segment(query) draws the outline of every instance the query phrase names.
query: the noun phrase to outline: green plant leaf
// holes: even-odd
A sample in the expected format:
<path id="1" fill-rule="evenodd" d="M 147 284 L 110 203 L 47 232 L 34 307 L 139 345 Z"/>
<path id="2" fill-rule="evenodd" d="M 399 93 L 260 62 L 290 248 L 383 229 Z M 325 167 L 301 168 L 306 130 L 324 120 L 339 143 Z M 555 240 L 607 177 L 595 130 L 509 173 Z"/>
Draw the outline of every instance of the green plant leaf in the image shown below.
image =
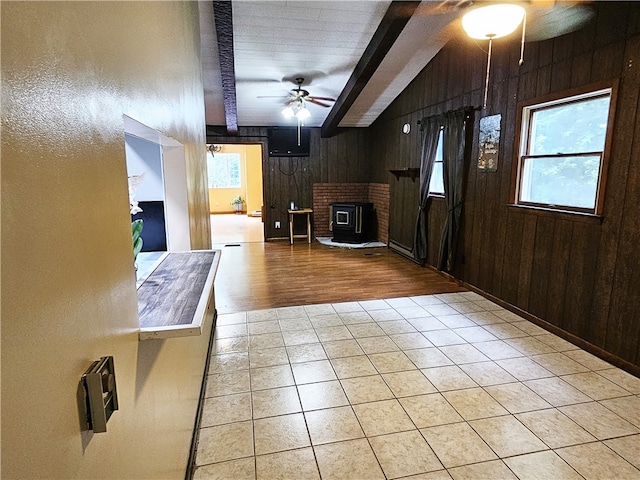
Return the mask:
<path id="1" fill-rule="evenodd" d="M 138 219 L 132 222 L 132 234 L 134 238 L 134 239 L 140 236 L 143 228 L 143 221 L 142 219 Z"/>
<path id="2" fill-rule="evenodd" d="M 138 219 L 132 222 L 132 242 L 133 244 L 134 262 L 141 250 L 143 245 L 143 240 L 141 234 L 143 227 L 143 219 Z"/>
<path id="3" fill-rule="evenodd" d="M 134 257 L 134 262 L 141 250 L 143 245 L 143 239 L 139 236 L 134 243 L 133 249 Z"/>

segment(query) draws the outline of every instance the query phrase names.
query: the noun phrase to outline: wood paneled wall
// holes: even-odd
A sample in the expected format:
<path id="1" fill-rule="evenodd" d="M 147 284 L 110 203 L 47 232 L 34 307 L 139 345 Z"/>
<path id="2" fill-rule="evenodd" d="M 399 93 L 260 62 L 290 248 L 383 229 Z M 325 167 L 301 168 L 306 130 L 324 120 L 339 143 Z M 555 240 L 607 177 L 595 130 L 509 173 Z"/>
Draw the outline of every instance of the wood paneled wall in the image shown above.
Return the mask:
<path id="1" fill-rule="evenodd" d="M 287 208 L 292 200 L 299 207 L 309 207 L 313 206 L 312 189 L 314 183 L 367 183 L 369 177 L 368 130 L 363 128 L 352 128 L 343 130 L 332 138 L 320 138 L 320 128 L 310 128 L 310 155 L 306 157 L 269 157 L 267 142 L 268 127 L 240 127 L 237 136 L 227 136 L 224 128 L 208 126 L 207 131 L 207 143 L 257 143 L 263 145 L 263 171 L 265 223 L 265 239 L 284 238 L 289 237 Z M 280 221 L 281 229 L 275 229 L 275 221 Z"/>
<path id="2" fill-rule="evenodd" d="M 488 108 L 476 116 L 463 215 L 463 229 L 455 276 L 631 364 L 640 365 L 640 181 L 640 2 L 597 2 L 595 19 L 581 30 L 558 38 L 526 45 L 524 66 L 518 67 L 519 45 L 516 39 L 494 41 Z M 519 102 L 604 80 L 619 79 L 618 99 L 603 218 L 595 221 L 569 215 L 545 214 L 509 206 L 515 148 L 517 106 Z M 390 219 L 391 239 L 412 248 L 419 187 L 408 179 L 394 180 L 387 171 L 394 167 L 419 167 L 420 134 L 417 122 L 419 118 L 466 106 L 479 106 L 482 102 L 487 44 L 461 39 L 447 45 L 370 128 L 370 142 L 373 161 L 371 181 L 389 182 L 391 186 Z M 497 114 L 503 115 L 498 172 L 479 172 L 476 167 L 479 116 Z M 445 208 L 441 200 L 433 199 L 429 214 L 429 264 L 435 262 Z M 411 123 L 412 131 L 408 136 L 401 133 L 401 124 Z"/>

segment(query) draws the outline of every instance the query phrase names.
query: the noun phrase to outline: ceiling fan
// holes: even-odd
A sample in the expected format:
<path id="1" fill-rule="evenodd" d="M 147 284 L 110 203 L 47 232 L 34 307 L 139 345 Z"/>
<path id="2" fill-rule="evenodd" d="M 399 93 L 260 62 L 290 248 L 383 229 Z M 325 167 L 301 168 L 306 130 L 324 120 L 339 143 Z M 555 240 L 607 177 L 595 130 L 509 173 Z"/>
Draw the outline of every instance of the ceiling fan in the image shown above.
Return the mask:
<path id="1" fill-rule="evenodd" d="M 304 77 L 297 77 L 295 80 L 297 87 L 291 90 L 288 96 L 259 96 L 256 98 L 286 98 L 285 107 L 281 112 L 285 118 L 289 119 L 295 116 L 297 123 L 297 128 L 298 146 L 300 146 L 301 138 L 301 128 L 304 124 L 305 120 L 309 118 L 311 114 L 306 106 L 307 102 L 323 107 L 330 107 L 331 105 L 325 102 L 335 102 L 335 98 L 327 97 L 311 96 L 307 90 L 302 88 L 304 81 Z"/>
<path id="2" fill-rule="evenodd" d="M 331 105 L 325 102 L 335 102 L 336 100 L 330 97 L 311 96 L 308 90 L 302 88 L 302 84 L 304 83 L 304 77 L 297 77 L 295 81 L 298 87 L 291 89 L 289 95 L 285 96 L 259 96 L 256 98 L 285 98 L 288 100 L 284 103 L 288 106 L 293 106 L 298 105 L 302 107 L 307 102 L 315 104 L 324 107 L 330 107 Z"/>

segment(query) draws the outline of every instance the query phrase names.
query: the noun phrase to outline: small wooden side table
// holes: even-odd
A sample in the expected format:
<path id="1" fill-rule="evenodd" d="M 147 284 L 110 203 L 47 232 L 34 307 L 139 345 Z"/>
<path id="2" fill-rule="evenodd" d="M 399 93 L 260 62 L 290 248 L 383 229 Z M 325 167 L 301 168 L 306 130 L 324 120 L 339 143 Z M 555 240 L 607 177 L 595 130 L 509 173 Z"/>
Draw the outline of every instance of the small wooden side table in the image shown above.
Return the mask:
<path id="1" fill-rule="evenodd" d="M 290 243 L 293 244 L 294 242 L 294 238 L 307 238 L 310 245 L 311 241 L 311 218 L 310 216 L 313 212 L 313 210 L 309 208 L 303 208 L 294 210 L 288 209 L 289 216 L 290 238 Z M 294 235 L 294 216 L 299 214 L 306 214 L 307 226 L 306 234 Z"/>

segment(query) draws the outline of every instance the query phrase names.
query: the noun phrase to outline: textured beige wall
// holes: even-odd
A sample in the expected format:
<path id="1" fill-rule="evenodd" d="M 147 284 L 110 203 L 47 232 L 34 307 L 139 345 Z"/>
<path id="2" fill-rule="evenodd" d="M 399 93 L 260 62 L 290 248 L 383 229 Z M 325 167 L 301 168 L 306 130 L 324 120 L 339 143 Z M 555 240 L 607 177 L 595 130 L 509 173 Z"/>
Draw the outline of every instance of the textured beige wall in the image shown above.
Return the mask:
<path id="1" fill-rule="evenodd" d="M 191 235 L 193 248 L 209 248 L 210 242 L 204 159 L 204 111 L 199 52 L 197 3 L 193 2 L 1 2 L 2 132 L 2 478 L 183 478 L 209 336 L 142 342 L 137 341 L 137 304 L 132 259 L 122 114 L 129 116 L 185 144 L 188 173 Z M 103 355 L 114 355 L 121 409 L 112 416 L 106 434 L 81 433 L 77 401 L 78 382 L 89 363 Z"/>
<path id="2" fill-rule="evenodd" d="M 261 145 L 246 145 L 247 190 L 247 211 L 249 214 L 253 211 L 262 209 L 263 201 L 263 188 L 262 165 L 262 149 Z"/>

